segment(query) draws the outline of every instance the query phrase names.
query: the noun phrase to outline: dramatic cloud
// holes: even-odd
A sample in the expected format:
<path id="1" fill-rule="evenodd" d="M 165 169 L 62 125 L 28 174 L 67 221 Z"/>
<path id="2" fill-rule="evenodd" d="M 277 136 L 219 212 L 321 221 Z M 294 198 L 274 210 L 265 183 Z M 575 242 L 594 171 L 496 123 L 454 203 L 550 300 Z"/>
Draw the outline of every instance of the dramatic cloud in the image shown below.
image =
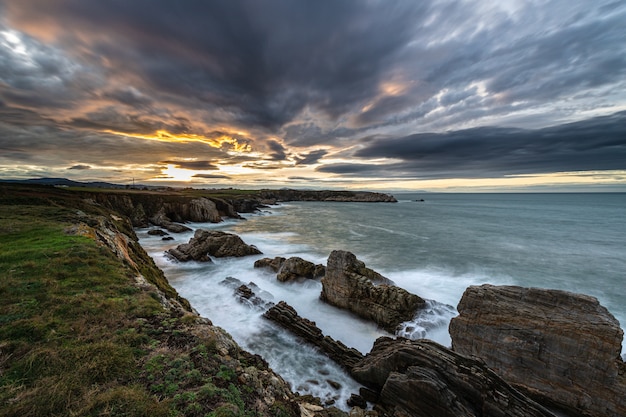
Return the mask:
<path id="1" fill-rule="evenodd" d="M 619 170 L 624 168 L 626 157 L 626 111 L 611 116 L 599 117 L 585 121 L 536 130 L 513 129 L 490 127 L 470 129 L 438 134 L 430 133 L 413 135 L 406 137 L 373 140 L 354 154 L 361 158 L 389 158 L 400 162 L 392 163 L 392 171 L 413 177 L 494 177 L 506 175 L 577 171 Z M 391 170 L 389 166 L 351 164 L 326 166 L 325 172 L 352 174 L 367 171 L 370 175 Z"/>
<path id="2" fill-rule="evenodd" d="M 217 171 L 213 177 L 200 173 L 193 180 L 255 180 L 254 172 L 262 179 L 288 182 L 290 178 L 315 178 L 326 181 L 357 178 L 484 178 L 569 171 L 624 170 L 623 143 L 604 146 L 601 138 L 617 138 L 626 105 L 626 4 L 619 0 L 486 1 L 342 0 L 325 2 L 298 0 L 237 0 L 222 2 L 147 0 L 0 0 L 0 176 L 25 176 L 47 172 L 56 177 L 68 167 L 89 166 L 90 170 L 70 169 L 73 177 L 102 175 L 163 178 L 162 164 L 189 171 Z M 584 138 L 576 129 L 591 129 Z"/>

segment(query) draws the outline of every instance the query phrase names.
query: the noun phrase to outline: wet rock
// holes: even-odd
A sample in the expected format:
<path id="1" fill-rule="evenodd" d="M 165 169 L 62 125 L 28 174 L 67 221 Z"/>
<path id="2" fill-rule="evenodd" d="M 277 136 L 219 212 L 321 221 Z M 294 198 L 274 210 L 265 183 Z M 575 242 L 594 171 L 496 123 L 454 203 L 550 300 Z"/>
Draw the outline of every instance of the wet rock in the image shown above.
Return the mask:
<path id="1" fill-rule="evenodd" d="M 277 279 L 282 282 L 286 282 L 303 278 L 308 279 L 312 279 L 321 278 L 325 273 L 325 266 L 320 264 L 317 265 L 309 261 L 307 261 L 299 257 L 291 257 L 287 259 L 283 257 L 275 257 L 274 259 L 268 258 L 263 258 L 255 262 L 254 267 L 257 268 L 268 268 L 277 273 Z"/>
<path id="2" fill-rule="evenodd" d="M 364 409 L 368 408 L 367 407 L 367 403 L 364 398 L 359 395 L 355 394 L 351 394 L 350 398 L 347 401 L 347 405 L 351 407 L 358 407 Z"/>
<path id="3" fill-rule="evenodd" d="M 311 262 L 298 257 L 290 257 L 284 261 L 279 270 L 277 275 L 277 279 L 282 282 L 294 280 L 300 278 L 314 279 L 324 276 L 325 268 L 323 265 L 316 265 Z"/>
<path id="4" fill-rule="evenodd" d="M 285 261 L 287 259 L 283 257 L 276 257 L 274 258 L 263 258 L 255 261 L 254 266 L 256 268 L 270 268 L 274 272 L 278 272 Z"/>
<path id="5" fill-rule="evenodd" d="M 425 339 L 417 341 L 382 337 L 375 342 L 371 352 L 352 369 L 352 375 L 359 382 L 380 393 L 379 402 L 392 415 L 423 417 L 491 416 L 524 417 L 555 417 L 551 412 L 513 388 L 479 360 L 463 356 L 434 342 Z"/>
<path id="6" fill-rule="evenodd" d="M 211 262 L 210 256 L 217 257 L 238 257 L 263 253 L 254 246 L 245 244 L 239 236 L 221 231 L 211 231 L 198 229 L 188 243 L 180 245 L 166 252 L 178 260 L 183 262 L 192 260 L 204 262 Z"/>
<path id="7" fill-rule="evenodd" d="M 228 277 L 219 283 L 231 288 L 234 290 L 234 294 L 241 303 L 249 307 L 264 311 L 273 306 L 275 304 L 270 300 L 274 297 L 269 293 L 259 288 L 255 283 L 251 282 L 246 285 L 236 278 L 232 277 Z"/>
<path id="8" fill-rule="evenodd" d="M 152 229 L 147 232 L 148 235 L 157 236 L 165 236 L 169 234 L 161 229 Z"/>
<path id="9" fill-rule="evenodd" d="M 285 328 L 309 343 L 319 348 L 326 355 L 345 369 L 350 370 L 352 366 L 362 359 L 362 355 L 358 350 L 348 347 L 341 342 L 335 340 L 329 336 L 324 336 L 323 332 L 317 327 L 315 323 L 305 318 L 300 317 L 295 310 L 284 301 L 281 301 L 264 313 L 264 317 L 272 321 Z"/>
<path id="10" fill-rule="evenodd" d="M 349 252 L 335 250 L 329 255 L 325 276 L 321 281 L 323 286 L 320 298 L 330 304 L 350 311 L 362 317 L 373 321 L 386 330 L 393 333 L 400 323 L 412 319 L 418 309 L 422 308 L 427 304 L 422 298 L 403 289 L 392 285 L 392 282 L 378 273 L 366 267 L 364 263 L 358 260 L 355 255 Z"/>
<path id="11" fill-rule="evenodd" d="M 577 415 L 596 416 L 626 416 L 626 367 L 620 356 L 623 333 L 617 320 L 593 297 L 563 291 L 511 286 L 483 285 L 468 287 L 458 305 L 459 316 L 452 320 L 449 327 L 453 349 L 461 354 L 478 356 L 504 379 L 540 401 L 557 406 Z"/>
<path id="12" fill-rule="evenodd" d="M 165 241 L 169 241 L 174 240 L 174 237 L 170 236 L 163 236 L 161 240 Z"/>

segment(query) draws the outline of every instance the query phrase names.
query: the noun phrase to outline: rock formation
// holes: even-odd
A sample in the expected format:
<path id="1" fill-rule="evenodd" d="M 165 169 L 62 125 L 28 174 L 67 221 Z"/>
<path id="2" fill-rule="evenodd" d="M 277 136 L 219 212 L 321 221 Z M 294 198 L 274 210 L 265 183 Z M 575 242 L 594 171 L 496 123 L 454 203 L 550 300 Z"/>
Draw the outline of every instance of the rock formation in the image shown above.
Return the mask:
<path id="1" fill-rule="evenodd" d="M 210 256 L 219 257 L 238 257 L 263 253 L 252 245 L 246 245 L 239 236 L 221 231 L 211 231 L 198 229 L 188 243 L 180 245 L 167 251 L 167 253 L 178 260 L 183 262 L 192 260 L 204 262 L 211 262 Z"/>
<path id="2" fill-rule="evenodd" d="M 418 296 L 398 287 L 391 285 L 391 281 L 374 271 L 366 267 L 364 263 L 358 260 L 355 255 L 349 252 L 336 250 L 331 253 L 328 259 L 325 276 L 321 281 L 323 286 L 320 298 L 324 301 L 335 306 L 351 311 L 364 318 L 372 320 L 386 330 L 393 333 L 399 324 L 413 318 L 417 310 L 425 306 L 425 301 Z"/>
<path id="3" fill-rule="evenodd" d="M 303 278 L 313 279 L 322 277 L 325 273 L 325 268 L 322 264 L 316 265 L 299 257 L 291 257 L 287 259 L 280 257 L 273 258 L 275 259 L 267 258 L 261 259 L 255 262 L 254 267 L 258 268 L 263 267 L 268 267 L 277 273 L 277 279 L 282 282 Z"/>
<path id="4" fill-rule="evenodd" d="M 178 229 L 190 230 L 176 223 L 190 222 L 221 222 L 223 217 L 242 219 L 231 203 L 222 199 L 215 198 L 183 196 L 174 194 L 146 193 L 127 193 L 117 192 L 115 193 L 85 193 L 84 198 L 108 208 L 115 210 L 124 215 L 129 216 L 134 227 L 147 227 L 151 224 L 165 228 L 169 231 L 178 233 Z"/>
<path id="5" fill-rule="evenodd" d="M 620 356 L 623 333 L 617 320 L 593 297 L 555 290 L 501 286 L 482 285 L 470 287 L 466 290 L 458 306 L 459 316 L 452 320 L 449 327 L 454 350 L 462 354 L 478 356 L 504 379 L 540 401 L 555 405 L 577 415 L 592 416 L 626 416 L 626 367 Z"/>
<path id="6" fill-rule="evenodd" d="M 321 330 L 317 327 L 315 323 L 305 318 L 300 317 L 295 310 L 284 301 L 278 303 L 265 312 L 264 317 L 271 320 L 276 323 L 302 338 L 309 343 L 319 348 L 325 354 L 345 369 L 349 370 L 364 357 L 358 350 L 348 347 L 341 342 L 335 340 L 329 336 L 324 336 Z"/>
<path id="7" fill-rule="evenodd" d="M 264 312 L 275 304 L 271 301 L 274 298 L 272 294 L 264 291 L 253 282 L 249 282 L 247 285 L 238 279 L 233 277 L 228 277 L 223 280 L 219 284 L 232 288 L 235 296 L 239 302 L 250 307 Z"/>
<path id="8" fill-rule="evenodd" d="M 381 405 L 389 410 L 389 415 L 400 416 L 431 417 L 485 416 L 530 417 L 555 417 L 552 413 L 514 389 L 479 360 L 463 356 L 432 341 L 424 340 L 415 341 L 382 337 L 376 341 L 370 353 L 352 369 L 352 375 L 360 382 L 378 392 Z"/>

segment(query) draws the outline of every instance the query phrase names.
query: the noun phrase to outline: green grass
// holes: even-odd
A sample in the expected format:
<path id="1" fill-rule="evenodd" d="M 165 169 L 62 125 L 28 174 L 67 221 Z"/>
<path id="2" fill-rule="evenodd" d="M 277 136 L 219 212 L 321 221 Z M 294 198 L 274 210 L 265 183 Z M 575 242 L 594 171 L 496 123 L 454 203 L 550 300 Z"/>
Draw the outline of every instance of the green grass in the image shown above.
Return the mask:
<path id="1" fill-rule="evenodd" d="M 244 366 L 255 362 L 254 357 L 242 351 L 232 357 L 219 355 L 215 337 L 209 331 L 198 337 L 190 331 L 198 319 L 193 314 L 164 310 L 153 290 L 138 288 L 133 279 L 139 272 L 170 296 L 181 300 L 143 250 L 131 243 L 132 264 L 122 261 L 107 247 L 88 237 L 65 233 L 68 227 L 87 220 L 96 225 L 98 217 L 108 214 L 97 207 L 91 208 L 59 191 L 23 195 L 0 190 L 0 415 L 27 417 L 62 416 L 181 416 L 198 417 L 231 415 L 248 417 L 257 416 L 254 404 L 260 401 L 258 395 L 238 380 Z M 298 414 L 293 404 L 277 402 L 271 410 L 287 410 L 285 416 Z"/>

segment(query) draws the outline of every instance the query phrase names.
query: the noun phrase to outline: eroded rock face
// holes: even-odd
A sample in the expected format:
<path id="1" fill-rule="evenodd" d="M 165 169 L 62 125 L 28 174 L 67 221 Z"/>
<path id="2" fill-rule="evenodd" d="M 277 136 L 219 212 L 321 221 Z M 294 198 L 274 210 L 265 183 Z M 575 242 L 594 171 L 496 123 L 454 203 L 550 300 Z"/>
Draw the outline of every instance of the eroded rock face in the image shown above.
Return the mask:
<path id="1" fill-rule="evenodd" d="M 275 257 L 274 259 L 268 258 L 264 258 L 256 261 L 254 267 L 259 268 L 266 267 L 271 269 L 275 272 L 277 272 L 277 279 L 282 282 L 295 280 L 300 278 L 315 279 L 324 276 L 325 272 L 325 267 L 320 264 L 317 265 L 309 261 L 307 261 L 299 257 L 291 257 L 287 259 L 283 257 Z"/>
<path id="2" fill-rule="evenodd" d="M 626 367 L 620 356 L 623 333 L 617 320 L 593 297 L 561 291 L 509 286 L 482 285 L 470 287 L 466 290 L 458 306 L 459 316 L 452 320 L 449 327 L 453 349 L 461 354 L 478 356 L 507 381 L 541 401 L 552 404 L 579 415 L 598 416 L 626 416 Z"/>
<path id="3" fill-rule="evenodd" d="M 372 320 L 388 331 L 393 333 L 399 324 L 413 318 L 417 310 L 425 306 L 425 301 L 418 296 L 398 287 L 391 285 L 391 281 L 374 271 L 366 267 L 364 263 L 358 260 L 355 255 L 349 252 L 336 250 L 331 253 L 328 259 L 325 277 L 321 280 L 323 287 L 320 298 L 325 302 L 350 311 L 364 318 Z"/>
<path id="4" fill-rule="evenodd" d="M 514 389 L 480 361 L 459 354 L 432 341 L 424 339 L 416 341 L 383 337 L 376 341 L 370 353 L 352 369 L 352 375 L 358 381 L 380 393 L 379 400 L 390 411 L 389 415 L 424 417 L 494 416 L 523 417 L 555 417 L 552 413 Z"/>
<path id="5" fill-rule="evenodd" d="M 166 252 L 178 260 L 183 262 L 192 260 L 204 262 L 211 262 L 210 256 L 219 257 L 238 257 L 263 253 L 253 245 L 248 245 L 237 235 L 219 231 L 210 231 L 198 229 L 188 243 L 180 245 Z"/>

